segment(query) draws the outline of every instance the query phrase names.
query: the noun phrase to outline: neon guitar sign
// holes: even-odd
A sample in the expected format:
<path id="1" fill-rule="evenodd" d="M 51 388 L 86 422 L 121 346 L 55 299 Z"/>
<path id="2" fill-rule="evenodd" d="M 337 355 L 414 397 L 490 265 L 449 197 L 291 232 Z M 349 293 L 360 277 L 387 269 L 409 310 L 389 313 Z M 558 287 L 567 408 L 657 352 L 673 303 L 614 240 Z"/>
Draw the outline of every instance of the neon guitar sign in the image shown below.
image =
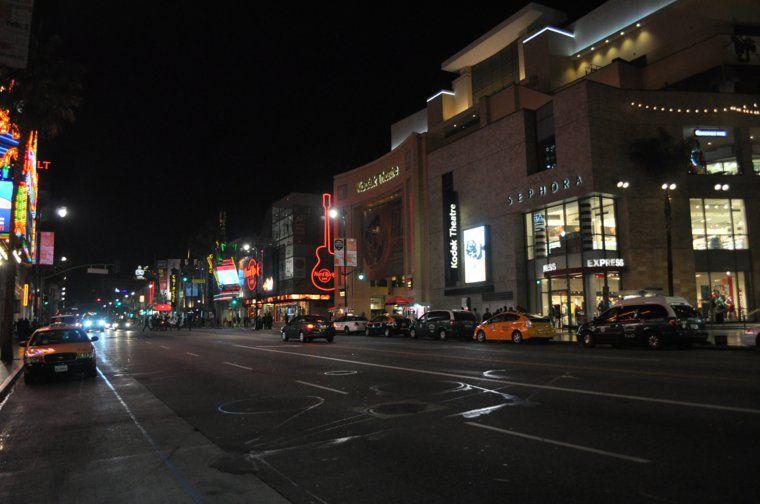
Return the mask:
<path id="1" fill-rule="evenodd" d="M 316 263 L 311 272 L 311 282 L 317 289 L 326 292 L 331 292 L 335 290 L 334 283 L 335 272 L 331 269 L 333 262 L 334 253 L 332 248 L 331 227 L 329 213 L 331 206 L 331 194 L 326 193 L 322 195 L 322 204 L 324 211 L 324 243 L 315 249 Z"/>

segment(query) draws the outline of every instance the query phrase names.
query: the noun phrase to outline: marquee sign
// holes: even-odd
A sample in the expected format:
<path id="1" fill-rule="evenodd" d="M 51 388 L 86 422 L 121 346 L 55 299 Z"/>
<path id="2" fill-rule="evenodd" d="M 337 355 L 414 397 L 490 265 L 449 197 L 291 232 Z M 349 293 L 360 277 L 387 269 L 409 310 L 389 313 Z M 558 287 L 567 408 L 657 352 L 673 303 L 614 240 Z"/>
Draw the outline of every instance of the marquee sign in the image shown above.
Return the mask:
<path id="1" fill-rule="evenodd" d="M 571 187 L 577 187 L 581 186 L 583 182 L 581 176 L 577 175 L 572 181 L 570 178 L 565 178 L 560 181 L 553 181 L 547 185 L 546 184 L 534 187 L 530 187 L 525 191 L 507 195 L 506 199 L 508 206 L 513 206 L 515 203 L 520 204 L 535 197 L 544 197 L 550 194 L 554 194 L 571 189 Z"/>
<path id="2" fill-rule="evenodd" d="M 395 166 L 387 170 L 379 173 L 357 183 L 356 186 L 356 192 L 361 193 L 373 189 L 394 179 L 400 174 L 399 166 Z"/>
<path id="3" fill-rule="evenodd" d="M 459 208 L 458 201 L 458 194 L 454 191 L 446 191 L 443 195 L 443 228 L 445 276 L 447 286 L 456 285 L 459 280 L 460 250 Z"/>

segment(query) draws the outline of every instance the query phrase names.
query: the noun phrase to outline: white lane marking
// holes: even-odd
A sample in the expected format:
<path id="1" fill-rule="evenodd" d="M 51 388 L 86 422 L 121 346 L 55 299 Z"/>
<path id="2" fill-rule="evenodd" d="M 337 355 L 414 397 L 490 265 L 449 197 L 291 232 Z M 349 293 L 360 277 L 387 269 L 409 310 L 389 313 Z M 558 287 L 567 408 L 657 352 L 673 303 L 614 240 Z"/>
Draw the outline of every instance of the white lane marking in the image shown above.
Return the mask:
<path id="1" fill-rule="evenodd" d="M 347 392 L 341 390 L 328 387 L 319 385 L 313 383 L 297 380 L 294 382 L 309 386 L 329 391 L 345 395 L 349 395 L 348 394 Z"/>
<path id="2" fill-rule="evenodd" d="M 169 347 L 162 345 L 160 345 L 160 348 L 165 349 L 167 349 L 168 351 Z"/>
<path id="3" fill-rule="evenodd" d="M 251 371 L 253 370 L 253 368 L 246 366 L 241 365 L 234 363 L 224 361 L 223 364 L 236 367 L 243 369 L 245 369 Z"/>
<path id="4" fill-rule="evenodd" d="M 201 355 L 190 352 L 186 352 L 187 355 L 190 355 L 196 357 L 201 357 L 199 356 Z"/>
<path id="5" fill-rule="evenodd" d="M 437 376 L 451 377 L 460 379 L 481 381 L 493 383 L 576 394 L 655 403 L 724 411 L 755 414 L 760 414 L 760 409 L 691 402 L 631 395 L 602 392 L 549 385 L 544 385 L 506 380 L 494 379 L 482 377 L 404 367 L 381 364 L 296 352 L 292 352 L 241 345 L 233 345 L 238 347 L 261 351 L 285 354 L 308 358 L 319 359 L 380 368 Z"/>
<path id="6" fill-rule="evenodd" d="M 473 422 L 464 422 L 468 425 L 509 435 L 545 443 L 579 450 L 629 461 L 637 463 L 647 463 L 651 462 L 650 460 L 626 455 L 584 446 L 550 439 L 509 430 Z"/>
<path id="7" fill-rule="evenodd" d="M 138 429 L 157 455 L 163 462 L 182 488 L 191 498 L 194 502 L 201 503 L 203 500 L 184 476 L 177 468 L 170 459 L 168 455 L 160 449 L 158 445 L 142 425 L 118 392 L 101 370 L 97 369 L 98 373 L 108 387 L 114 394 L 134 424 Z"/>
<path id="8" fill-rule="evenodd" d="M 151 344 L 153 343 L 149 341 L 145 341 L 146 344 Z"/>

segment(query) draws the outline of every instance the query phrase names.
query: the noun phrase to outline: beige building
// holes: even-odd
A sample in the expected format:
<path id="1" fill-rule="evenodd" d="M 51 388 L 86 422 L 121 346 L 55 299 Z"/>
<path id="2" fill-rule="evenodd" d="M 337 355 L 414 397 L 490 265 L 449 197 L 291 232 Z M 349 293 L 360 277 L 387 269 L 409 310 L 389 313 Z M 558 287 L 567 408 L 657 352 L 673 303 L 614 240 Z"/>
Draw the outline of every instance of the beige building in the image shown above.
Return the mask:
<path id="1" fill-rule="evenodd" d="M 636 1 L 611 0 L 579 19 L 568 21 L 562 12 L 531 3 L 443 63 L 442 69 L 457 74 L 451 88 L 429 98 L 427 106 L 427 177 L 429 290 L 422 296 L 436 308 L 477 307 L 519 306 L 532 311 L 561 313 L 563 324 L 573 326 L 624 294 L 646 290 L 668 292 L 683 296 L 712 316 L 711 299 L 723 299 L 729 318 L 745 315 L 757 307 L 760 296 L 760 224 L 760 9 L 755 1 L 654 0 Z"/>

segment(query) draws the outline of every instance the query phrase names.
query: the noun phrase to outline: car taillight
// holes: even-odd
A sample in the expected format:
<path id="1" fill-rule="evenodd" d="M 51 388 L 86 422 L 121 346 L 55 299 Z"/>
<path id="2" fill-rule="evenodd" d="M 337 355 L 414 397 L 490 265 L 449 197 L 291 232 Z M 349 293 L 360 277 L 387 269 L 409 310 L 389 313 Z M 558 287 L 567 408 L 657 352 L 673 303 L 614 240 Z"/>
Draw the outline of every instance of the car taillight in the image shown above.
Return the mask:
<path id="1" fill-rule="evenodd" d="M 306 329 L 312 329 L 314 328 L 314 324 L 309 323 L 306 327 L 308 328 Z"/>
<path id="2" fill-rule="evenodd" d="M 671 318 L 668 319 L 668 324 L 673 327 L 677 327 L 678 325 L 676 318 L 671 317 Z"/>
<path id="3" fill-rule="evenodd" d="M 454 327 L 455 323 L 455 321 L 454 320 L 450 320 L 450 326 L 453 327 Z"/>

